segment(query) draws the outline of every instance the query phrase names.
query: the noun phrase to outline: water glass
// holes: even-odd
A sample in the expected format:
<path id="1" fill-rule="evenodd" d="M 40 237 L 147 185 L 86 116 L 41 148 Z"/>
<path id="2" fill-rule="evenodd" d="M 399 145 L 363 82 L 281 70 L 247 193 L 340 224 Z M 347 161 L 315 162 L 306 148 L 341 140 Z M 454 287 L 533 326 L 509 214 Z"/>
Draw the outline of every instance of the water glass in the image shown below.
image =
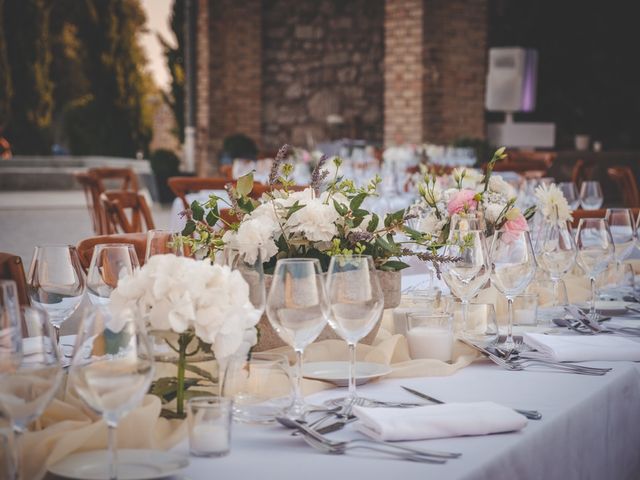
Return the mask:
<path id="1" fill-rule="evenodd" d="M 408 325 L 407 338 L 410 354 L 413 359 L 423 358 L 436 359 L 445 362 L 450 362 L 452 359 L 452 355 L 454 339 L 453 328 L 453 316 L 449 313 L 435 313 L 431 314 L 417 313 L 408 313 Z"/>
<path id="2" fill-rule="evenodd" d="M 92 305 L 106 305 L 109 303 L 111 294 L 117 286 L 119 280 L 124 277 L 133 275 L 134 270 L 139 268 L 139 261 L 133 244 L 101 244 L 95 246 L 87 275 L 87 288 Z"/>
<path id="3" fill-rule="evenodd" d="M 605 219 L 607 221 L 615 247 L 615 255 L 616 263 L 620 266 L 623 261 L 627 259 L 633 250 L 636 242 L 636 232 L 634 226 L 633 217 L 630 209 L 626 208 L 610 208 L 606 210 Z"/>
<path id="4" fill-rule="evenodd" d="M 293 393 L 289 362 L 285 354 L 263 353 L 251 353 L 249 359 L 233 359 L 228 366 L 224 381 L 223 396 L 233 399 L 233 416 L 235 420 L 248 423 L 273 423 L 276 417 L 282 415 L 291 407 L 293 399 Z"/>
<path id="5" fill-rule="evenodd" d="M 537 326 L 537 312 L 539 300 L 538 294 L 531 294 L 521 294 L 515 296 L 513 305 L 514 325 L 521 326 Z"/>
<path id="6" fill-rule="evenodd" d="M 487 345 L 498 339 L 499 331 L 495 308 L 493 304 L 471 303 L 468 306 L 468 321 L 464 322 L 463 311 L 463 304 L 459 301 L 452 301 L 449 306 L 448 311 L 453 314 L 453 324 L 454 334 L 461 336 L 475 343 Z"/>
<path id="7" fill-rule="evenodd" d="M 145 255 L 145 264 L 151 256 L 165 254 L 173 254 L 177 256 L 184 256 L 183 246 L 179 240 L 179 235 L 174 232 L 167 230 L 154 229 L 147 232 Z"/>
<path id="8" fill-rule="evenodd" d="M 574 182 L 559 182 L 558 186 L 568 203 L 571 210 L 576 210 L 580 205 L 580 198 L 577 187 Z"/>
<path id="9" fill-rule="evenodd" d="M 231 426 L 233 403 L 229 398 L 221 397 L 210 397 L 200 396 L 191 398 L 187 403 L 188 409 L 189 450 L 191 455 L 202 457 L 219 457 L 227 455 L 230 451 L 231 437 Z"/>
<path id="10" fill-rule="evenodd" d="M 584 181 L 581 186 L 580 193 L 580 201 L 583 209 L 588 210 L 597 210 L 603 205 L 603 194 L 599 181 Z"/>

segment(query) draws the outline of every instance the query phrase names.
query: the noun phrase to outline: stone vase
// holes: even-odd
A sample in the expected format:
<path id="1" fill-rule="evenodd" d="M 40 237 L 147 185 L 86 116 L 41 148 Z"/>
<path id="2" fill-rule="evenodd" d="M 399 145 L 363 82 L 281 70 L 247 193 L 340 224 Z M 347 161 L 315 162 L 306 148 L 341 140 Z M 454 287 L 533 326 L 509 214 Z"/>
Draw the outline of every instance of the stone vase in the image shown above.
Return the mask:
<path id="1" fill-rule="evenodd" d="M 401 294 L 401 272 L 390 272 L 377 270 L 377 272 L 384 298 L 384 308 L 395 308 L 400 304 Z M 272 327 L 266 315 L 267 314 L 263 314 L 258 324 L 259 334 L 258 344 L 254 347 L 254 351 L 263 351 L 285 346 L 286 344 Z M 373 342 L 379 330 L 383 313 L 381 313 L 380 317 L 369 334 L 364 337 L 360 342 L 369 345 Z M 328 324 L 315 341 L 320 341 L 330 339 L 341 339 Z M 265 275 L 265 287 L 268 293 L 272 280 L 272 275 Z"/>

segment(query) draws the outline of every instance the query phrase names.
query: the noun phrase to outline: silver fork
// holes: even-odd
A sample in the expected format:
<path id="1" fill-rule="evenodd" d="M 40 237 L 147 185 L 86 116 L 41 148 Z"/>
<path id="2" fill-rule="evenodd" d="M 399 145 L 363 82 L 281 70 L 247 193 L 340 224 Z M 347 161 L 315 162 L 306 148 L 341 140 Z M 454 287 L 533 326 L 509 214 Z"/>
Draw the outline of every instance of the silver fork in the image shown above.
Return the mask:
<path id="1" fill-rule="evenodd" d="M 523 356 L 521 353 L 512 351 L 506 351 L 496 347 L 495 349 L 507 363 L 516 364 L 525 367 L 531 365 L 543 365 L 560 369 L 568 369 L 572 371 L 582 371 L 588 374 L 599 375 L 603 375 L 612 370 L 610 368 L 606 368 L 590 367 L 567 362 L 558 362 L 545 358 L 541 358 L 535 355 L 529 356 Z"/>

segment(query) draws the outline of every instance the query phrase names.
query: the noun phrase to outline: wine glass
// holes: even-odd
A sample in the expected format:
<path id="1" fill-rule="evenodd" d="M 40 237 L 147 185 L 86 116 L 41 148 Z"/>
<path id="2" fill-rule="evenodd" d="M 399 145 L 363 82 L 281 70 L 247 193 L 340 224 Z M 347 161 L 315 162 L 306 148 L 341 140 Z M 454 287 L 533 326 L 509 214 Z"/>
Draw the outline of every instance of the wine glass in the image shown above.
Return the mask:
<path id="1" fill-rule="evenodd" d="M 580 203 L 580 199 L 578 191 L 576 186 L 574 182 L 559 182 L 558 187 L 567 201 L 569 206 L 571 210 L 575 210 L 579 207 Z"/>
<path id="2" fill-rule="evenodd" d="M 184 256 L 183 247 L 178 239 L 178 235 L 174 232 L 167 230 L 154 229 L 147 231 L 145 257 L 145 264 L 151 256 L 161 254 L 173 254 L 177 256 Z"/>
<path id="3" fill-rule="evenodd" d="M 327 287 L 327 293 L 331 308 L 331 314 L 328 320 L 329 324 L 337 334 L 347 342 L 349 353 L 349 383 L 348 397 L 340 402 L 346 405 L 353 404 L 357 397 L 356 392 L 356 343 L 369 333 L 380 318 L 384 305 L 384 299 L 373 261 L 372 257 L 367 255 L 336 255 L 331 258 L 328 270 Z"/>
<path id="4" fill-rule="evenodd" d="M 576 244 L 578 251 L 578 261 L 581 266 L 589 277 L 591 286 L 591 297 L 589 317 L 596 320 L 598 316 L 595 308 L 596 296 L 596 279 L 607 267 L 611 261 L 615 260 L 615 245 L 606 219 L 590 218 L 584 218 L 580 220 L 576 233 Z"/>
<path id="5" fill-rule="evenodd" d="M 602 206 L 603 200 L 603 194 L 599 181 L 584 181 L 581 186 L 580 193 L 580 201 L 583 209 L 588 210 L 597 210 Z"/>
<path id="6" fill-rule="evenodd" d="M 48 314 L 55 331 L 56 339 L 59 340 L 61 326 L 78 308 L 82 300 L 85 288 L 85 276 L 75 247 L 67 245 L 45 245 L 35 247 L 33 256 L 27 277 L 29 295 L 34 305 L 43 308 Z"/>
<path id="7" fill-rule="evenodd" d="M 563 276 L 571 270 L 575 264 L 577 253 L 576 245 L 573 236 L 567 223 L 560 224 L 556 223 L 546 223 L 537 239 L 535 249 L 537 261 L 542 270 L 548 274 L 553 284 L 554 298 L 554 306 L 560 306 L 564 304 L 566 296 L 562 295 L 560 282 Z"/>
<path id="8" fill-rule="evenodd" d="M 634 226 L 633 217 L 630 209 L 626 208 L 610 208 L 606 210 L 605 219 L 608 223 L 615 248 L 615 257 L 618 269 L 619 269 L 623 261 L 629 257 L 634 248 L 636 241 L 636 234 Z"/>
<path id="9" fill-rule="evenodd" d="M 518 346 L 514 340 L 512 333 L 513 327 L 513 305 L 514 297 L 524 291 L 534 277 L 536 269 L 536 263 L 533 249 L 528 231 L 519 231 L 500 229 L 494 236 L 489 255 L 490 259 L 492 284 L 507 298 L 508 306 L 508 327 L 506 340 L 500 344 L 507 350 L 518 350 Z"/>
<path id="10" fill-rule="evenodd" d="M 303 418 L 308 408 L 302 396 L 301 389 L 303 351 L 306 347 L 317 338 L 327 323 L 330 310 L 320 264 L 317 259 L 308 259 L 294 258 L 279 260 L 276 264 L 271 287 L 267 297 L 266 310 L 267 316 L 273 328 L 283 340 L 295 350 L 297 359 L 295 373 L 295 380 L 294 401 L 289 414 L 297 418 Z"/>
<path id="11" fill-rule="evenodd" d="M 473 340 L 473 328 L 469 328 L 469 305 L 470 301 L 486 283 L 489 278 L 488 254 L 483 230 L 458 231 L 451 231 L 448 242 L 443 251 L 442 255 L 458 258 L 456 262 L 446 262 L 441 265 L 443 279 L 453 294 L 460 299 L 462 306 L 463 336 L 469 336 L 469 340 Z"/>
<path id="12" fill-rule="evenodd" d="M 139 268 L 138 258 L 133 244 L 101 244 L 95 246 L 89 269 L 87 276 L 87 288 L 92 305 L 104 305 L 109 303 L 111 294 L 116 287 L 119 280 L 126 276 L 131 276 L 135 269 Z"/>
<path id="13" fill-rule="evenodd" d="M 86 405 L 94 411 L 101 414 L 108 428 L 108 478 L 117 479 L 117 461 L 116 430 L 119 420 L 140 404 L 151 383 L 154 370 L 153 353 L 142 322 L 128 310 L 115 313 L 107 306 L 96 306 L 83 318 L 76 341 L 76 349 L 69 372 L 69 382 Z M 104 475 L 105 465 L 96 465 L 94 473 L 87 471 L 87 476 L 95 477 L 99 474 Z M 139 472 L 141 476 L 148 472 Z"/>
<path id="14" fill-rule="evenodd" d="M 11 463 L 11 479 L 22 479 L 22 435 L 27 429 L 30 423 L 38 418 L 53 398 L 61 383 L 63 376 L 59 353 L 54 332 L 46 311 L 35 307 L 23 307 L 11 313 L 6 310 L 11 307 L 5 304 L 0 320 L 0 408 L 9 419 L 14 436 Z M 3 287 L 3 293 L 8 291 Z"/>

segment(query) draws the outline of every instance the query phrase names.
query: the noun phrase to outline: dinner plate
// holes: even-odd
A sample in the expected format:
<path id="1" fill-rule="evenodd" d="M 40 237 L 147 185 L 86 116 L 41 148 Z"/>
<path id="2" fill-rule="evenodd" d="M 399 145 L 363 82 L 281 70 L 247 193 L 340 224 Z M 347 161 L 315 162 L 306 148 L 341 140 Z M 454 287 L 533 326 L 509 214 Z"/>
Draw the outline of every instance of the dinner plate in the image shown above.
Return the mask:
<path id="1" fill-rule="evenodd" d="M 189 464 L 188 457 L 165 451 L 140 449 L 118 449 L 118 480 L 148 480 L 168 477 L 177 473 Z M 93 480 L 108 480 L 108 450 L 98 450 L 75 453 L 68 456 L 54 465 L 49 467 L 49 472 L 61 477 L 72 479 Z"/>
<path id="2" fill-rule="evenodd" d="M 338 386 L 347 386 L 349 374 L 349 362 L 343 361 L 329 361 L 325 362 L 311 362 L 303 364 L 303 376 L 310 379 L 319 380 L 330 382 Z M 389 366 L 381 364 L 368 362 L 356 362 L 356 384 L 361 385 L 373 379 L 389 374 L 392 370 Z"/>
<path id="3" fill-rule="evenodd" d="M 595 304 L 596 310 L 600 313 L 604 315 L 615 315 L 619 314 L 628 313 L 626 306 L 631 304 L 629 302 L 621 301 L 616 301 L 596 300 Z M 581 303 L 578 307 L 585 309 L 590 309 L 590 303 L 586 303 Z"/>

